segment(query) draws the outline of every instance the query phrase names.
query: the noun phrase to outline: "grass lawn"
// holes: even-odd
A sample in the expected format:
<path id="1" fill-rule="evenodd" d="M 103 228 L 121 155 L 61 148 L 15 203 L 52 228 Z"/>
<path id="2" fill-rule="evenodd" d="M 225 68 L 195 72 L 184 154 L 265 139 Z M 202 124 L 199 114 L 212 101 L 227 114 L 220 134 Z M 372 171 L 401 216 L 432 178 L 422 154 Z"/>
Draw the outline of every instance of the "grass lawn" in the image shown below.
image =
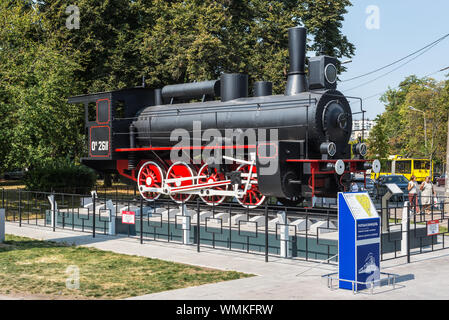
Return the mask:
<path id="1" fill-rule="evenodd" d="M 10 235 L 6 235 L 6 241 L 0 245 L 0 294 L 21 295 L 19 294 L 44 296 L 45 298 L 80 299 L 117 299 L 204 284 L 249 277 L 253 275 L 230 271 L 223 271 L 170 262 L 161 260 L 120 254 L 101 250 L 27 238 Z M 77 266 L 79 270 L 79 289 L 71 289 L 66 287 L 66 281 L 71 277 L 66 271 L 69 266 Z"/>

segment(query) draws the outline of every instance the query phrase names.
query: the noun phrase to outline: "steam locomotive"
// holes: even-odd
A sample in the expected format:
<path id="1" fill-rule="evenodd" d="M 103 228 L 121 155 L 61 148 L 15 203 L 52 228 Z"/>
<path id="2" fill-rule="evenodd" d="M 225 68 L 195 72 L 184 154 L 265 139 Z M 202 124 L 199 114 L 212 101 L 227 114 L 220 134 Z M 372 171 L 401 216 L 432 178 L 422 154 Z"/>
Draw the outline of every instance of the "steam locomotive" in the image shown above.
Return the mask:
<path id="1" fill-rule="evenodd" d="M 337 90 L 337 59 L 326 55 L 308 58 L 308 75 L 305 70 L 306 52 L 306 29 L 300 26 L 288 29 L 290 66 L 284 95 L 272 95 L 272 83 L 267 81 L 254 82 L 254 95 L 248 98 L 248 76 L 244 74 L 224 74 L 217 80 L 170 85 L 155 89 L 142 87 L 71 97 L 69 103 L 84 104 L 86 128 L 89 149 L 88 157 L 81 159 L 82 163 L 104 173 L 116 173 L 136 183 L 142 197 L 150 201 L 166 195 L 179 204 L 198 196 L 208 205 L 217 205 L 230 198 L 235 198 L 243 207 L 254 208 L 259 206 L 269 197 L 275 197 L 283 204 L 294 205 L 314 197 L 336 197 L 338 191 L 348 190 L 352 172 L 366 174 L 367 170 L 380 171 L 380 162 L 365 159 L 367 148 L 361 141 L 351 146 L 349 142 L 352 130 L 352 111 L 347 97 Z"/>

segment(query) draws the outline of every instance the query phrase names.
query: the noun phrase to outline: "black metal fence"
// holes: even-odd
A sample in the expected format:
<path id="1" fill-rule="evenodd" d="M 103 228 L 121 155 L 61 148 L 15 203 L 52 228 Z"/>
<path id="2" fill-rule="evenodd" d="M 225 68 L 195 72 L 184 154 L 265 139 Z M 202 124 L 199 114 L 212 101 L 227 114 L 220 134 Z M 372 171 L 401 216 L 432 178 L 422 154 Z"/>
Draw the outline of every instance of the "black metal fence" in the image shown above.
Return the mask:
<path id="1" fill-rule="evenodd" d="M 98 234 L 106 234 L 131 237 L 142 243 L 156 241 L 175 243 L 193 246 L 199 251 L 203 248 L 211 248 L 244 252 L 263 255 L 268 262 L 270 256 L 334 263 L 338 261 L 338 219 L 336 205 L 328 201 L 322 204 L 318 201 L 314 204 L 322 207 L 288 207 L 269 202 L 256 209 L 247 209 L 234 202 L 229 202 L 215 206 L 208 206 L 199 199 L 180 204 L 167 199 L 161 199 L 149 202 L 143 201 L 134 189 L 97 189 L 93 195 L 37 192 L 20 190 L 1 190 L 1 207 L 5 208 L 6 221 L 29 225 L 36 225 L 55 229 L 66 229 L 91 233 L 94 238 Z M 415 254 L 438 250 L 447 248 L 448 220 L 449 201 L 429 206 L 427 214 L 420 214 L 420 211 L 401 203 L 393 202 L 377 208 L 384 224 L 382 230 L 381 259 L 386 260 L 403 257 L 409 258 Z M 123 219 L 129 212 L 133 213 L 134 220 L 131 225 Z M 435 224 L 439 227 L 435 233 Z"/>

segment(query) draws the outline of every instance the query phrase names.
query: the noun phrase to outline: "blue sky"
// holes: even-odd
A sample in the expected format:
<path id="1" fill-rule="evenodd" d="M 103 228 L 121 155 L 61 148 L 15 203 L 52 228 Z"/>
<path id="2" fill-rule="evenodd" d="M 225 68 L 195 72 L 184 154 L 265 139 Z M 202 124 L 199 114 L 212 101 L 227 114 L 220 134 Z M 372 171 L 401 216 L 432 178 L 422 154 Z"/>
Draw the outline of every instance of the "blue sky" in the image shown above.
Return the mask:
<path id="1" fill-rule="evenodd" d="M 449 0 L 439 0 L 422 1 L 414 0 L 352 0 L 353 6 L 348 8 L 342 31 L 356 47 L 356 52 L 352 58 L 353 62 L 346 65 L 347 70 L 339 77 L 343 80 L 363 74 L 388 64 L 413 52 L 449 33 Z M 449 36 L 427 52 L 394 72 L 371 83 L 353 90 L 347 90 L 377 77 L 397 67 L 400 63 L 371 75 L 356 80 L 339 83 L 338 89 L 347 95 L 356 96 L 363 98 L 385 91 L 390 87 L 396 87 L 406 76 L 414 74 L 420 77 L 427 75 L 443 68 L 449 66 Z M 367 117 L 371 119 L 384 111 L 384 106 L 379 100 L 380 95 L 363 101 Z M 379 10 L 379 29 L 368 29 L 365 22 L 371 15 L 366 12 L 367 6 L 375 5 Z M 449 69 L 431 76 L 437 80 L 448 79 Z"/>

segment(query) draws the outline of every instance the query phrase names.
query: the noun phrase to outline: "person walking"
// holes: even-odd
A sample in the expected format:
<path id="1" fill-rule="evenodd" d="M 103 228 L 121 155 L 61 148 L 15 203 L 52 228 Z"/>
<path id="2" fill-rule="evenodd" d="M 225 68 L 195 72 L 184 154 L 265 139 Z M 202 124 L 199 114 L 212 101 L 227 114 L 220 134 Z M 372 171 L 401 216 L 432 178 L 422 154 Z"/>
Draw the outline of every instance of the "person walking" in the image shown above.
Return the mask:
<path id="1" fill-rule="evenodd" d="M 351 183 L 350 192 L 358 192 L 359 190 L 359 188 L 356 182 L 354 181 Z"/>
<path id="2" fill-rule="evenodd" d="M 424 182 L 421 184 L 420 189 L 422 191 L 421 196 L 421 202 L 423 206 L 423 209 L 425 215 L 430 207 L 431 207 L 432 203 L 432 195 L 435 196 L 436 194 L 435 189 L 434 191 L 433 185 L 429 176 L 427 177 L 426 177 Z"/>
<path id="3" fill-rule="evenodd" d="M 413 211 L 416 215 L 416 210 L 418 206 L 418 185 L 416 179 L 417 178 L 413 175 L 412 175 L 407 187 L 408 191 L 409 205 L 410 209 L 411 207 Z"/>

